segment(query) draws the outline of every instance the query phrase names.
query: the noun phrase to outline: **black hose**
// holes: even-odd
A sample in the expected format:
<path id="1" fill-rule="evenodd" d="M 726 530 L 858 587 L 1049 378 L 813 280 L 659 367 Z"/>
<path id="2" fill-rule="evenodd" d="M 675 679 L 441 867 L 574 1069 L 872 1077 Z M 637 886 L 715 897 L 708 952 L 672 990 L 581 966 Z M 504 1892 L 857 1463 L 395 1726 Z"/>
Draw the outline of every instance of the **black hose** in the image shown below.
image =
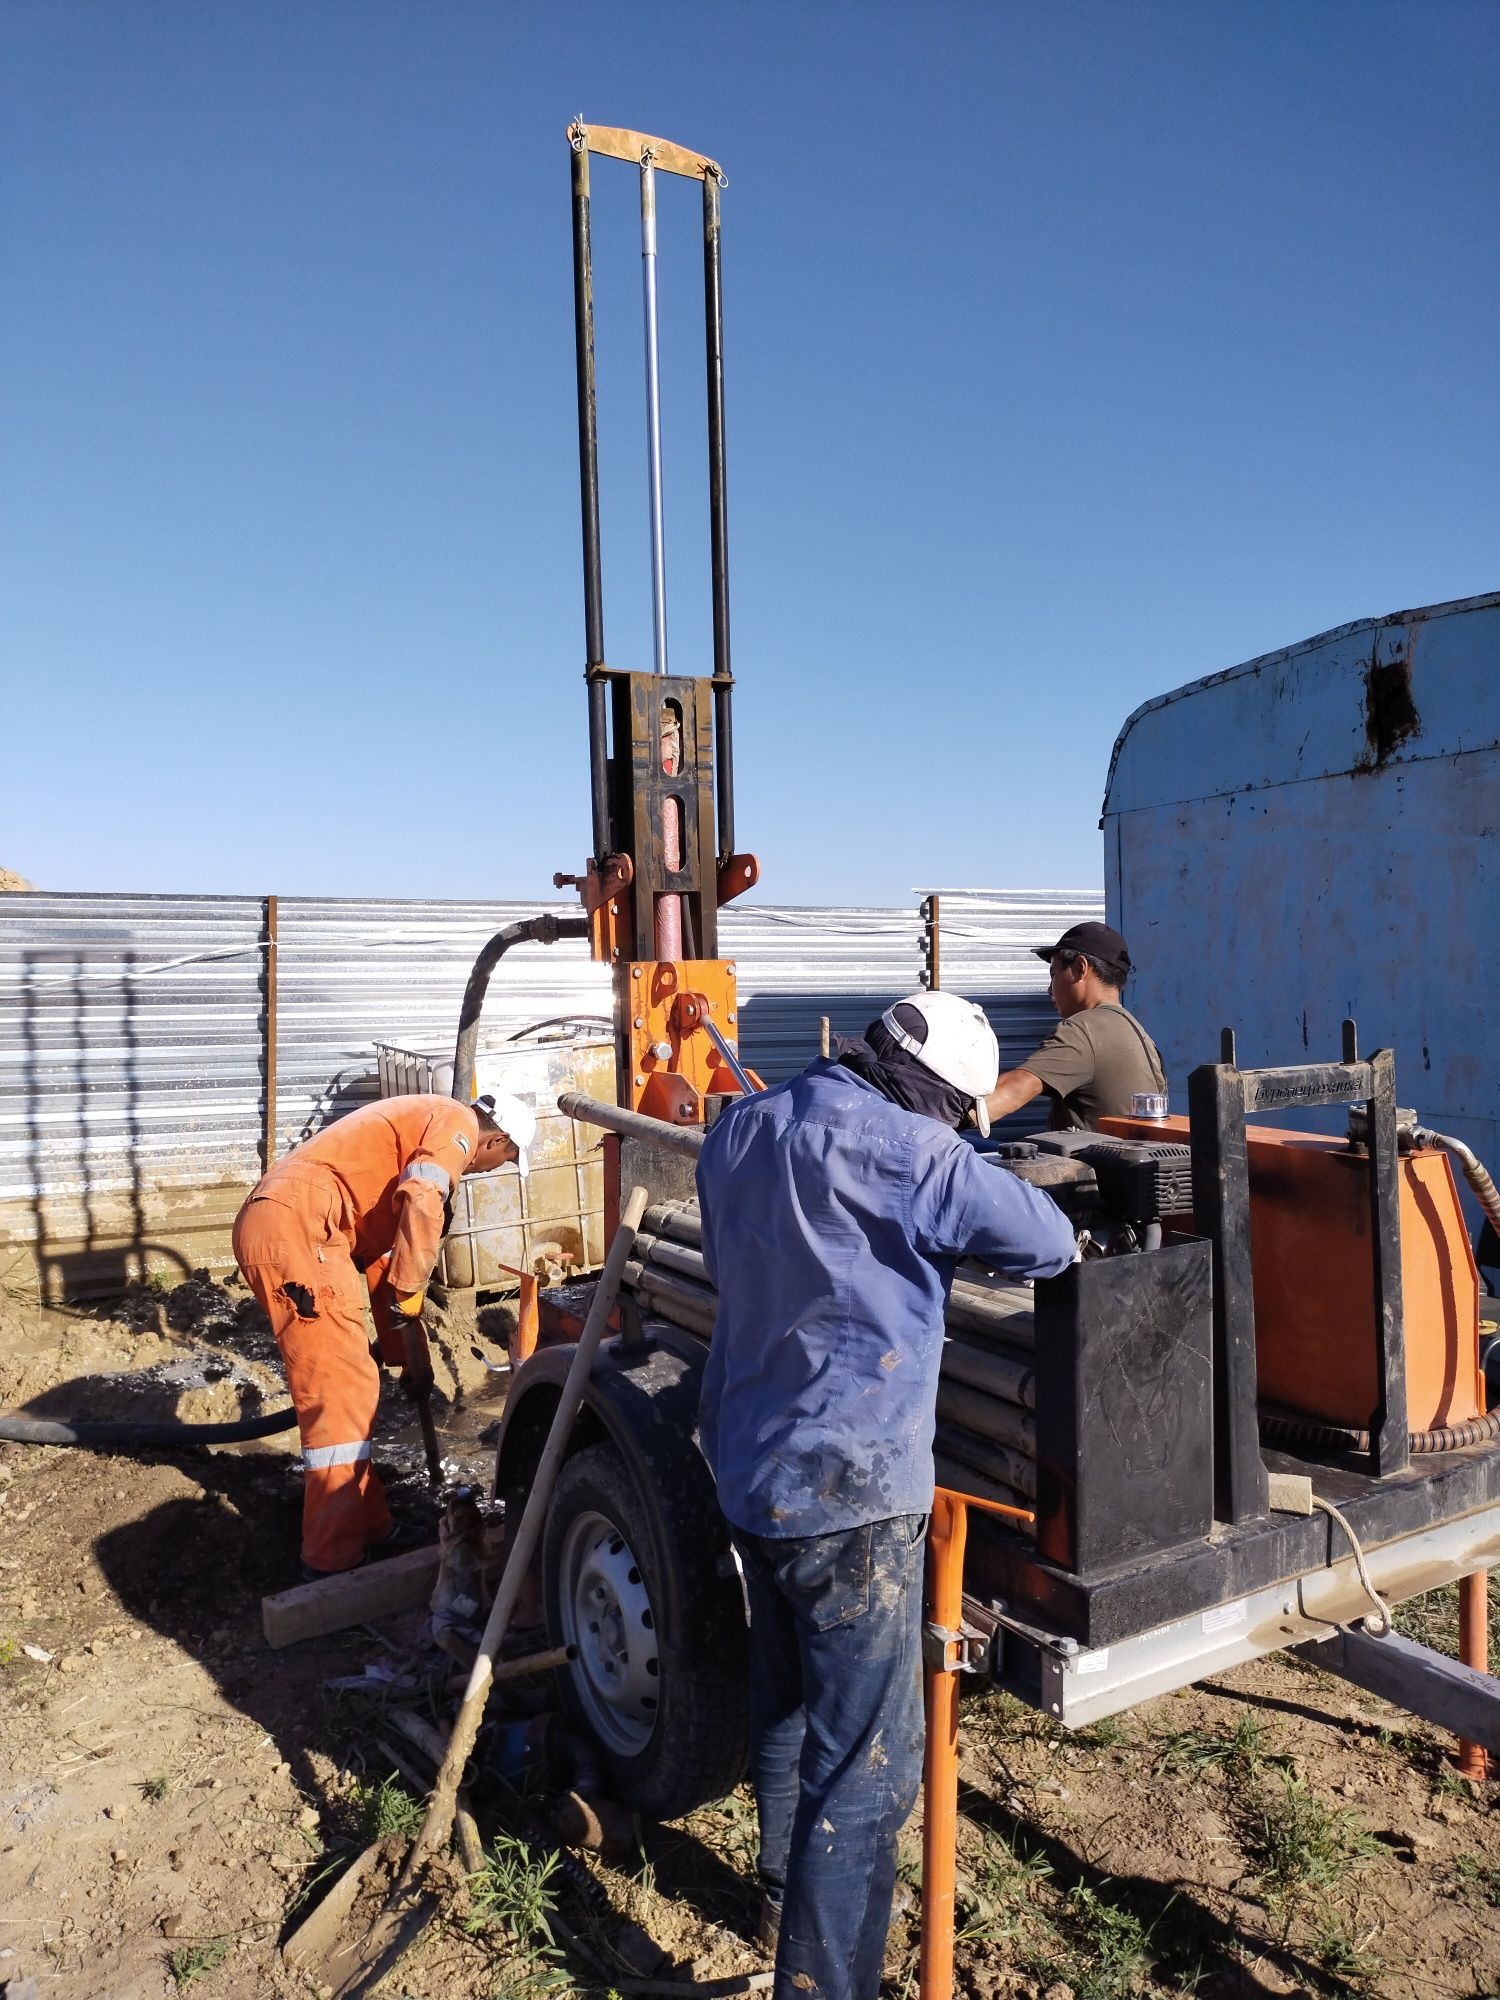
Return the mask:
<path id="1" fill-rule="evenodd" d="M 295 1408 L 288 1407 L 270 1414 L 224 1423 L 78 1421 L 74 1422 L 34 1419 L 12 1414 L 0 1414 L 0 1441 L 104 1449 L 139 1447 L 167 1448 L 232 1443 L 269 1436 L 295 1427 L 297 1420 Z"/>
<path id="2" fill-rule="evenodd" d="M 1260 1435 L 1269 1442 L 1321 1447 L 1344 1452 L 1368 1454 L 1372 1448 L 1369 1430 L 1338 1425 L 1294 1413 L 1262 1409 L 1259 1416 Z M 1500 1437 L 1500 1407 L 1482 1416 L 1453 1425 L 1408 1434 L 1408 1449 L 1412 1455 L 1429 1455 L 1493 1442 Z"/>
<path id="3" fill-rule="evenodd" d="M 587 937 L 589 928 L 586 916 L 565 916 L 549 913 L 508 926 L 494 935 L 482 949 L 470 973 L 462 999 L 455 1049 L 452 1097 L 465 1104 L 472 1102 L 479 1022 L 491 975 L 500 958 L 515 944 L 528 941 L 550 944 L 562 938 Z"/>

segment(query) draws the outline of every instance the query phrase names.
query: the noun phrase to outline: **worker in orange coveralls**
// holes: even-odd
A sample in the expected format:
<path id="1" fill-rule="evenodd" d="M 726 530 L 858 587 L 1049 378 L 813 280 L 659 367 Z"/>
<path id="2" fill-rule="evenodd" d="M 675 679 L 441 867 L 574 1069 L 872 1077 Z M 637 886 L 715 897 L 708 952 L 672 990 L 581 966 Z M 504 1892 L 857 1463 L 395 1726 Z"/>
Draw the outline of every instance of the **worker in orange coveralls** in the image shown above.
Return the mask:
<path id="1" fill-rule="evenodd" d="M 279 1161 L 260 1181 L 235 1219 L 232 1247 L 245 1279 L 271 1320 L 298 1418 L 304 1458 L 303 1568 L 309 1578 L 358 1566 L 368 1551 L 402 1539 L 371 1461 L 371 1437 L 381 1382 L 362 1313 L 361 1281 L 368 1290 L 381 1362 L 402 1368 L 404 1389 L 412 1397 L 431 1391 L 432 1372 L 420 1313 L 445 1230 L 447 1204 L 460 1175 L 515 1162 L 524 1176 L 536 1122 L 532 1109 L 511 1096 L 480 1097 L 472 1107 L 436 1094 L 384 1098 L 341 1119 Z"/>

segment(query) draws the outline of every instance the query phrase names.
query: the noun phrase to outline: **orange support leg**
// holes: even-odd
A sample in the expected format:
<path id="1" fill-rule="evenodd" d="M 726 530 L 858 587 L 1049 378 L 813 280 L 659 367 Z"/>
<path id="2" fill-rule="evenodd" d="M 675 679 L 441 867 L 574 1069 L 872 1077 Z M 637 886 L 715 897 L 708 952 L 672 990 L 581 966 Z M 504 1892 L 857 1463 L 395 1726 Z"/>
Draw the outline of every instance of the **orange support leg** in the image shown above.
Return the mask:
<path id="1" fill-rule="evenodd" d="M 1459 1580 L 1459 1655 L 1463 1664 L 1482 1672 L 1488 1672 L 1488 1572 L 1482 1569 Z M 1456 1759 L 1457 1768 L 1463 1776 L 1477 1783 L 1484 1783 L 1489 1775 L 1489 1755 L 1482 1745 L 1460 1739 Z"/>
<path id="2" fill-rule="evenodd" d="M 1034 1521 L 1032 1512 L 959 1494 L 941 1487 L 935 1490 L 928 1537 L 928 1605 L 924 1636 L 926 1733 L 924 1750 L 921 1927 L 918 2000 L 953 2000 L 954 1978 L 958 1757 L 958 1675 L 964 1668 L 962 1640 L 962 1579 L 969 1507 L 1018 1521 Z"/>

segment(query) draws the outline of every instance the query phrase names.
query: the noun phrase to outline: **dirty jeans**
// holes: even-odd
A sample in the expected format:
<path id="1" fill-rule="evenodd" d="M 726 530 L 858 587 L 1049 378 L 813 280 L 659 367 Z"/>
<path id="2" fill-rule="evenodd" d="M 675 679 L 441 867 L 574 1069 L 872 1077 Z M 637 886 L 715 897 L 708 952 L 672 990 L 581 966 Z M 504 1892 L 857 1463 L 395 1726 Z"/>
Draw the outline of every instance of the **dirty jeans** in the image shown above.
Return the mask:
<path id="1" fill-rule="evenodd" d="M 876 2000 L 896 1878 L 897 1836 L 915 1801 L 922 1760 L 923 1718 L 919 1668 L 926 1516 L 903 1515 L 827 1536 L 779 1539 L 733 1532 L 746 1580 L 750 1608 L 751 1774 L 760 1820 L 759 1874 L 768 1899 L 782 1908 L 773 2000 Z"/>

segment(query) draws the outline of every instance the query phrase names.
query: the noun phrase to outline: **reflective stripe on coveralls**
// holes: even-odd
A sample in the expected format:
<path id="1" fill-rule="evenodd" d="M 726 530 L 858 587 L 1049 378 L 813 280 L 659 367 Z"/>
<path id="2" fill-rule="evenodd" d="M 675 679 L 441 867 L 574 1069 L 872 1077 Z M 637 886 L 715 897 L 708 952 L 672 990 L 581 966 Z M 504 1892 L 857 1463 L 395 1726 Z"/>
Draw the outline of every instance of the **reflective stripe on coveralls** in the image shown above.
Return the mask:
<path id="1" fill-rule="evenodd" d="M 350 1464 L 369 1459 L 372 1454 L 372 1445 L 368 1439 L 356 1442 L 304 1449 L 303 1457 L 304 1468 L 318 1468 Z"/>

